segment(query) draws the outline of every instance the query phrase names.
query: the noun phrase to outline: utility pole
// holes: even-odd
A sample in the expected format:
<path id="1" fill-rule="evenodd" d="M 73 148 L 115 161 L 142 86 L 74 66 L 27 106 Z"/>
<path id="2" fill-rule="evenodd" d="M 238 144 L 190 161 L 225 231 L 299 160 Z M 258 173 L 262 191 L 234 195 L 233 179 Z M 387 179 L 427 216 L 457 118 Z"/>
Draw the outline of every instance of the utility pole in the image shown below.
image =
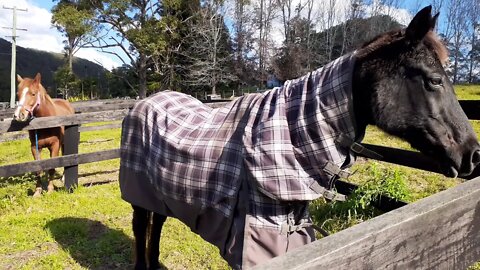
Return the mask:
<path id="1" fill-rule="evenodd" d="M 16 31 L 19 30 L 23 31 L 27 31 L 27 29 L 18 28 L 16 27 L 17 17 L 17 11 L 23 11 L 27 12 L 29 10 L 25 9 L 20 9 L 15 6 L 11 7 L 7 7 L 3 6 L 3 9 L 7 9 L 12 10 L 13 16 L 13 23 L 12 27 L 4 27 L 4 28 L 13 30 L 12 31 L 12 46 L 11 67 L 11 89 L 10 108 L 14 108 L 15 106 L 15 88 L 16 82 L 15 77 L 16 79 L 16 39 L 18 36 L 16 35 Z"/>

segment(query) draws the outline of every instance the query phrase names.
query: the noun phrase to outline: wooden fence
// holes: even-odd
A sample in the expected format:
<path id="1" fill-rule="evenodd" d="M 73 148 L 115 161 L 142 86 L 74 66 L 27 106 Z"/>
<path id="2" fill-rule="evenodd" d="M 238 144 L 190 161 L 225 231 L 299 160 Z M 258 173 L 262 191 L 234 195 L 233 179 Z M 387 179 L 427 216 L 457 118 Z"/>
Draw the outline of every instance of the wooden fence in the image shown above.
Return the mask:
<path id="1" fill-rule="evenodd" d="M 60 117 L 47 117 L 37 118 L 27 123 L 20 123 L 7 119 L 13 115 L 13 109 L 8 109 L 0 113 L 0 119 L 8 118 L 0 123 L 0 141 L 16 139 L 26 137 L 25 132 L 19 133 L 17 132 L 43 128 L 54 127 L 61 125 L 65 126 L 65 155 L 60 157 L 50 159 L 3 166 L 0 166 L 0 177 L 6 177 L 31 172 L 59 167 L 66 167 L 67 171 L 75 171 L 77 165 L 87 163 L 112 159 L 119 157 L 119 149 L 115 149 L 83 154 L 78 154 L 79 132 L 86 131 L 120 127 L 120 123 L 91 127 L 81 127 L 82 124 L 97 122 L 121 121 L 130 108 L 135 104 L 135 100 L 115 100 L 106 100 L 72 103 L 77 114 Z M 417 152 L 390 148 L 382 146 L 364 144 L 364 146 L 375 151 L 383 156 L 382 161 L 439 173 L 439 169 L 433 160 Z M 461 104 L 469 119 L 480 120 L 480 101 L 460 101 Z M 341 181 L 336 188 L 341 192 L 349 194 L 355 186 Z M 77 176 L 72 174 L 66 183 L 67 189 L 77 182 Z M 480 175 L 479 167 L 468 179 L 475 177 Z M 226 103 L 208 103 L 212 107 L 221 106 Z M 15 136 L 7 136 L 12 133 Z"/>
<path id="2" fill-rule="evenodd" d="M 480 260 L 480 177 L 398 209 L 384 214 L 299 248 L 254 268 L 255 270 L 308 269 L 420 269 L 465 269 Z"/>
<path id="3" fill-rule="evenodd" d="M 253 268 L 257 270 L 306 269 L 425 269 L 466 269 L 473 264 L 480 261 L 480 168 L 478 168 L 466 179 L 473 179 L 457 186 L 389 212 L 299 248 L 283 256 L 277 257 L 262 265 Z M 364 144 L 364 146 L 381 154 L 384 161 L 439 173 L 439 167 L 429 158 L 416 152 Z M 462 107 L 470 120 L 480 120 L 480 101 L 460 101 Z"/>
<path id="4" fill-rule="evenodd" d="M 399 267 L 404 269 L 433 268 L 461 269 L 480 258 L 480 235 L 476 233 L 480 230 L 480 179 L 476 179 L 407 206 L 403 203 L 384 197 L 380 198 L 379 207 L 385 211 L 398 209 L 310 244 L 286 255 L 275 259 L 257 269 L 328 269 L 378 269 Z M 78 165 L 87 163 L 119 158 L 119 149 L 114 149 L 78 155 L 79 132 L 94 129 L 119 127 L 118 124 L 96 127 L 79 127 L 86 123 L 122 120 L 135 101 L 131 100 L 111 101 L 112 100 L 74 104 L 77 114 L 68 116 L 38 118 L 24 124 L 8 120 L 0 121 L 0 138 L 8 133 L 64 125 L 65 129 L 65 155 L 57 158 L 0 166 L 0 177 L 4 177 L 65 166 L 65 185 L 68 190 L 78 184 Z M 433 160 L 417 152 L 365 144 L 364 146 L 375 151 L 383 156 L 382 161 L 434 172 L 440 171 Z M 461 101 L 462 107 L 471 120 L 480 120 L 480 101 Z M 350 194 L 357 186 L 339 180 L 335 186 L 340 193 Z M 13 110 L 0 115 L 0 119 L 11 117 Z M 468 178 L 471 179 L 480 175 L 480 167 Z M 220 106 L 224 103 L 211 103 L 212 107 Z"/>
<path id="5" fill-rule="evenodd" d="M 36 161 L 0 166 L 0 177 L 5 177 L 45 170 L 53 168 L 64 167 L 65 181 L 65 186 L 68 190 L 78 184 L 78 165 L 93 162 L 118 158 L 119 156 L 119 149 L 115 149 L 83 154 L 78 154 L 79 138 L 79 131 L 85 131 L 98 129 L 119 127 L 119 124 L 90 127 L 79 129 L 80 125 L 89 123 L 122 120 L 125 115 L 135 102 L 135 100 L 106 100 L 104 101 L 94 101 L 86 103 L 73 103 L 76 114 L 67 116 L 57 117 L 48 117 L 36 118 L 27 123 L 22 123 L 10 120 L 0 121 L 0 139 L 7 140 L 23 138 L 27 136 L 25 131 L 30 130 L 60 126 L 65 126 L 64 149 L 64 155 L 60 157 Z M 0 118 L 6 118 L 12 116 L 14 110 L 10 109 L 0 113 Z M 12 132 L 16 134 L 13 136 L 4 136 Z M 20 133 L 17 131 L 24 131 Z"/>
<path id="6" fill-rule="evenodd" d="M 120 149 L 114 149 L 82 154 L 78 154 L 79 140 L 79 132 L 120 127 L 120 123 L 89 127 L 81 127 L 82 124 L 101 122 L 119 121 L 123 119 L 131 107 L 135 104 L 136 100 L 104 100 L 100 101 L 96 101 L 72 103 L 76 113 L 77 114 L 65 116 L 35 118 L 27 123 L 16 122 L 11 120 L 13 113 L 13 109 L 8 109 L 0 113 L 0 119 L 6 119 L 0 122 L 0 141 L 12 140 L 25 138 L 29 135 L 24 131 L 61 126 L 65 126 L 64 149 L 64 155 L 59 157 L 36 161 L 0 166 L 0 177 L 6 177 L 55 168 L 64 167 L 65 181 L 65 188 L 70 189 L 78 184 L 78 165 L 83 164 L 119 158 L 120 154 Z M 225 103 L 209 103 L 211 107 L 217 107 Z M 12 132 L 14 136 L 7 136 Z"/>

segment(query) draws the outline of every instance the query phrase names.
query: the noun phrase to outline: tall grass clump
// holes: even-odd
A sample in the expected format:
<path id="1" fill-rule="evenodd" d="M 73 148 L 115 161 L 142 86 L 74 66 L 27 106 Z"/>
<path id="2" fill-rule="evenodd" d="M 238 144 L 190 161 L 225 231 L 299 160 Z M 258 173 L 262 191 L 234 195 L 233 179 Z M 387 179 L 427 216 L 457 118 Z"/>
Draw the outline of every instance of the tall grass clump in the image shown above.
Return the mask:
<path id="1" fill-rule="evenodd" d="M 382 196 L 387 196 L 398 200 L 409 201 L 411 192 L 408 187 L 407 182 L 407 178 L 401 171 L 389 168 L 381 169 L 373 162 L 366 170 L 365 174 L 367 178 L 344 202 L 339 201 L 327 202 L 323 199 L 319 199 L 311 204 L 310 209 L 313 221 L 324 229 L 331 233 L 335 233 L 383 213 L 379 210 L 374 208 L 372 204 Z"/>

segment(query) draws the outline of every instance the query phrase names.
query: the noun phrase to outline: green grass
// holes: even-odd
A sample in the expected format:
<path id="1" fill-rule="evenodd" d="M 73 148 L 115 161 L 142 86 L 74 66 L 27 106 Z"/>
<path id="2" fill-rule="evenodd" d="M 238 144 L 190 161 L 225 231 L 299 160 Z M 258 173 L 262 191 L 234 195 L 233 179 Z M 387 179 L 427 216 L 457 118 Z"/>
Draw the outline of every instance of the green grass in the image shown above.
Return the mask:
<path id="1" fill-rule="evenodd" d="M 131 222 L 131 206 L 121 199 L 118 183 L 114 182 L 118 177 L 119 159 L 79 165 L 79 181 L 82 185 L 70 195 L 60 188 L 55 193 L 36 198 L 31 197 L 35 184 L 35 175 L 29 174 L 17 177 L 0 178 L 0 243 L 0 269 L 131 269 L 133 260 Z M 163 231 L 161 250 L 161 261 L 169 269 L 226 269 L 227 265 L 220 256 L 217 248 L 209 244 L 193 233 L 186 226 L 174 219 L 168 219 Z M 116 148 L 120 146 L 120 128 L 111 130 L 95 131 L 81 133 L 79 152 L 84 153 Z M 0 143 L 0 151 L 1 165 L 32 161 L 28 139 L 19 141 Z M 42 154 L 42 158 L 47 158 L 48 154 L 46 149 Z M 61 188 L 62 183 L 58 180 L 54 183 Z M 96 186 L 97 182 L 111 182 Z M 56 170 L 61 173 L 61 169 Z"/>
<path id="2" fill-rule="evenodd" d="M 358 159 L 350 170 L 355 173 L 348 180 L 361 186 L 362 187 L 345 202 L 325 203 L 322 199 L 312 203 L 311 211 L 315 221 L 325 229 L 330 232 L 336 232 L 352 226 L 377 215 L 381 213 L 373 208 L 370 204 L 366 203 L 358 204 L 361 202 L 368 202 L 376 196 L 382 194 L 408 202 L 413 202 L 457 185 L 464 180 L 448 178 L 438 174 L 398 165 L 373 161 L 368 161 L 364 159 Z M 368 126 L 363 142 L 373 144 L 409 150 L 413 150 L 409 144 L 397 138 L 388 135 L 379 129 L 373 126 Z M 480 86 L 462 86 L 456 87 L 456 94 L 459 99 L 480 99 Z M 470 121 L 476 133 L 480 135 L 480 121 Z M 390 192 L 391 189 L 397 190 L 397 192 Z"/>
<path id="3" fill-rule="evenodd" d="M 55 193 L 32 199 L 31 194 L 35 184 L 35 180 L 32 174 L 0 179 L 0 269 L 131 269 L 133 260 L 131 222 L 131 207 L 121 199 L 117 182 L 111 182 L 118 179 L 119 159 L 80 165 L 79 172 L 81 186 L 70 194 L 59 188 Z M 349 180 L 362 186 L 345 202 L 326 203 L 323 199 L 312 202 L 311 212 L 315 222 L 331 233 L 344 229 L 381 214 L 369 203 L 381 194 L 407 201 L 412 202 L 459 184 L 462 180 L 446 178 L 440 175 L 397 165 L 359 159 L 351 169 L 354 173 Z M 168 219 L 163 232 L 161 248 L 161 261 L 169 269 L 223 269 L 229 268 L 219 255 L 217 249 L 204 241 L 175 219 Z M 79 152 L 84 153 L 115 148 L 120 146 L 120 129 L 106 130 L 81 133 Z M 0 165 L 32 161 L 28 140 L 0 143 Z M 408 144 L 385 134 L 374 127 L 369 127 L 364 142 L 412 150 Z M 480 86 L 459 86 L 456 90 L 459 99 L 479 99 Z M 472 121 L 475 131 L 480 134 L 480 122 Z M 97 185 L 96 182 L 110 182 L 106 184 Z M 62 183 L 57 180 L 56 185 L 61 187 Z M 479 264 L 470 269 L 480 269 Z M 45 150 L 42 158 L 48 158 Z"/>
<path id="4" fill-rule="evenodd" d="M 458 99 L 461 100 L 476 100 L 480 99 L 480 85 L 459 85 L 455 86 L 455 91 Z"/>
<path id="5" fill-rule="evenodd" d="M 70 194 L 61 191 L 38 198 L 27 197 L 20 202 L 12 202 L 12 206 L 8 210 L 4 209 L 0 219 L 0 269 L 5 269 L 12 266 L 16 269 L 127 269 L 132 267 L 132 254 L 131 209 L 130 205 L 121 200 L 117 183 L 87 187 L 80 187 Z M 190 232 L 188 228 L 176 220 L 168 218 L 162 239 L 162 262 L 170 269 L 200 269 L 213 268 L 223 269 L 227 266 L 218 254 L 218 250 Z"/>

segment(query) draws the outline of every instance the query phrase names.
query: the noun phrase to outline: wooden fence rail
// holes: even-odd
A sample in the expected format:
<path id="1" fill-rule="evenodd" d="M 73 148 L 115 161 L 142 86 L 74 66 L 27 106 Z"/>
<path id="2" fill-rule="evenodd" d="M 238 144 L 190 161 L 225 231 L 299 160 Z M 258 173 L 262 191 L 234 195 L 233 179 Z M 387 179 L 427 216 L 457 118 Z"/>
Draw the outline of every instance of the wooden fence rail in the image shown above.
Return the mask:
<path id="1" fill-rule="evenodd" d="M 29 122 L 20 122 L 9 120 L 4 121 L 0 121 L 0 134 L 8 132 L 18 131 L 25 130 L 31 130 L 54 127 L 61 126 L 68 126 L 84 124 L 89 123 L 122 120 L 127 113 L 129 109 L 123 109 L 119 110 L 108 111 L 98 112 L 93 112 L 85 113 L 63 116 L 58 116 L 35 118 Z"/>
<path id="2" fill-rule="evenodd" d="M 117 123 L 99 126 L 85 127 L 79 125 L 97 122 L 102 122 L 119 121 L 123 119 L 131 107 L 135 104 L 136 100 L 108 100 L 100 101 L 72 103 L 77 113 L 73 115 L 35 118 L 28 122 L 24 123 L 19 122 L 8 119 L 0 122 L 0 141 L 3 141 L 6 134 L 15 132 L 13 136 L 6 136 L 7 138 L 20 139 L 27 137 L 27 133 L 19 133 L 19 131 L 24 131 L 61 126 L 65 126 L 64 149 L 63 156 L 45 160 L 27 162 L 9 165 L 0 166 L 0 177 L 7 177 L 31 172 L 35 172 L 53 168 L 64 167 L 65 183 L 65 187 L 68 189 L 78 185 L 78 165 L 88 163 L 119 158 L 120 154 L 119 149 L 113 149 L 105 151 L 83 154 L 78 154 L 79 136 L 79 132 L 86 131 L 99 130 L 109 128 L 119 128 L 121 124 Z M 225 101 L 218 103 L 209 103 L 208 105 L 215 108 L 224 105 Z M 8 111 L 2 113 L 10 117 L 13 113 L 13 108 Z"/>
<path id="3" fill-rule="evenodd" d="M 111 99 L 109 100 L 96 100 L 85 102 L 75 102 L 71 103 L 76 113 L 94 112 L 101 111 L 115 110 L 131 108 L 136 102 L 136 100 L 127 100 Z M 10 108 L 5 110 L 0 110 L 0 119 L 7 119 L 13 117 L 14 109 Z"/>
<path id="4" fill-rule="evenodd" d="M 258 267 L 255 269 L 380 269 L 391 268 L 414 269 L 463 269 L 480 259 L 480 186 L 480 177 L 407 206 L 403 203 L 382 196 L 379 200 L 388 203 L 381 205 L 383 211 L 395 210 L 305 246 Z M 65 167 L 65 185 L 67 189 L 77 185 L 78 165 L 87 163 L 119 158 L 120 150 L 114 149 L 92 153 L 78 154 L 79 131 L 105 129 L 105 127 L 78 127 L 83 124 L 95 122 L 116 121 L 122 120 L 135 101 L 119 101 L 119 103 L 77 104 L 77 114 L 63 117 L 47 117 L 34 119 L 28 123 L 17 123 L 10 120 L 0 121 L 0 134 L 65 125 L 65 155 L 57 158 L 0 166 L 0 177 L 5 177 L 59 167 Z M 440 169 L 433 160 L 417 152 L 374 145 L 364 144 L 364 146 L 382 155 L 379 160 L 439 173 Z M 473 120 L 480 120 L 480 101 L 461 101 L 461 105 L 469 118 Z M 350 194 L 357 186 L 339 180 L 335 186 L 340 193 Z M 480 176 L 480 167 L 469 178 Z M 119 122 L 106 126 L 113 128 L 119 128 Z M 212 107 L 221 106 L 225 103 L 210 103 Z M 107 111 L 95 111 L 101 109 L 110 109 Z"/>
<path id="5" fill-rule="evenodd" d="M 322 269 L 421 269 L 465 269 L 480 260 L 480 177 L 462 184 L 364 222 L 292 251 L 283 256 L 280 256 L 254 268 L 256 270 L 274 270 L 287 269 L 291 270 Z"/>
<path id="6" fill-rule="evenodd" d="M 65 143 L 65 156 L 56 158 L 56 163 L 50 163 L 43 161 L 35 161 L 5 166 L 0 166 L 0 177 L 12 176 L 23 173 L 28 172 L 28 168 L 34 168 L 36 172 L 43 165 L 30 165 L 36 162 L 41 162 L 38 164 L 57 164 L 54 166 L 67 168 L 69 177 L 67 182 L 76 185 L 77 181 L 77 175 L 69 173 L 78 169 L 75 166 L 82 163 L 75 164 L 76 157 L 69 156 L 69 154 L 78 155 L 78 139 L 67 139 L 71 136 L 75 136 L 80 130 L 84 131 L 89 130 L 99 130 L 105 128 L 116 128 L 120 127 L 120 123 L 109 124 L 108 126 L 82 127 L 78 125 L 96 122 L 105 122 L 122 120 L 130 108 L 135 104 L 136 100 L 121 100 L 114 104 L 115 100 L 108 100 L 103 102 L 98 101 L 91 104 L 85 103 L 75 105 L 77 110 L 82 112 L 74 115 L 55 117 L 48 117 L 36 118 L 27 123 L 20 123 L 12 120 L 0 121 L 0 137 L 4 134 L 16 131 L 23 131 L 60 126 L 65 126 L 66 133 L 65 140 L 70 143 Z M 433 160 L 418 152 L 390 148 L 382 146 L 364 144 L 364 146 L 382 155 L 381 161 L 407 166 L 433 172 L 440 173 L 440 169 Z M 480 101 L 461 101 L 462 106 L 464 106 L 469 117 L 475 119 L 480 119 Z M 337 186 L 338 191 L 343 193 L 350 194 L 353 187 L 344 182 L 340 182 Z M 113 149 L 115 150 L 108 155 L 109 159 L 119 158 L 119 154 L 118 149 Z M 225 102 L 218 103 L 208 103 L 209 106 L 214 107 L 224 106 Z M 467 178 L 470 179 L 480 175 L 480 168 Z M 104 111 L 94 111 L 102 108 L 115 109 Z M 72 128 L 78 130 L 71 132 L 74 135 L 67 135 Z M 99 155 L 99 158 L 104 158 L 104 155 Z M 92 162 L 95 160 L 91 160 L 87 162 Z"/>
<path id="7" fill-rule="evenodd" d="M 101 130 L 112 129 L 121 128 L 121 122 L 118 122 L 114 123 L 106 124 L 91 126 L 79 126 L 79 132 L 97 131 Z M 0 142 L 13 141 L 18 140 L 25 139 L 29 137 L 28 132 L 24 131 L 21 131 L 17 132 L 12 132 L 0 134 Z"/>

